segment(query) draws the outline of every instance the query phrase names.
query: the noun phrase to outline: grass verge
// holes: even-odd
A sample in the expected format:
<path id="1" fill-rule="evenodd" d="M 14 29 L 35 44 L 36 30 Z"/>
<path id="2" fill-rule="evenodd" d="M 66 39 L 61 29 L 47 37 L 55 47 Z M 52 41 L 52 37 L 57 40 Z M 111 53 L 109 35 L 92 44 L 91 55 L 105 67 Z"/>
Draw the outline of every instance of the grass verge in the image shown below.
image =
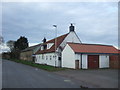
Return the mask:
<path id="1" fill-rule="evenodd" d="M 52 66 L 40 64 L 37 64 L 33 62 L 22 60 L 14 59 L 10 59 L 8 60 L 14 61 L 18 63 L 20 63 L 31 66 L 45 70 L 53 72 L 53 71 L 57 71 L 64 70 L 67 68 L 60 68 Z"/>

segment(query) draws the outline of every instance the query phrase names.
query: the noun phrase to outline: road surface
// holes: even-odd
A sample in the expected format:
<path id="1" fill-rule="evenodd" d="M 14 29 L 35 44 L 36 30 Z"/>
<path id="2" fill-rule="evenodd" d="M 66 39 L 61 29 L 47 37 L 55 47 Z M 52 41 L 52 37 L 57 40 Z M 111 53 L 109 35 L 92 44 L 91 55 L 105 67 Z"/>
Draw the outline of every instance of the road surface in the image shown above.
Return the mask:
<path id="1" fill-rule="evenodd" d="M 69 79 L 70 78 L 60 76 L 51 72 L 43 71 L 45 70 L 37 69 L 37 68 L 22 64 L 7 60 L 3 60 L 3 65 L 2 63 L 3 67 L 3 71 L 2 76 L 3 74 L 2 81 L 2 88 L 79 88 L 80 86 L 80 85 Z"/>
<path id="2" fill-rule="evenodd" d="M 69 70 L 61 71 L 53 72 L 59 75 L 61 75 L 65 77 L 66 77 L 70 78 L 69 77 L 77 81 L 77 83 L 78 83 L 83 86 L 86 86 L 90 88 L 118 88 L 118 70 L 116 69 L 94 69 L 90 70 L 92 69 L 88 70 L 90 69 L 86 70 L 71 70 L 67 69 Z"/>

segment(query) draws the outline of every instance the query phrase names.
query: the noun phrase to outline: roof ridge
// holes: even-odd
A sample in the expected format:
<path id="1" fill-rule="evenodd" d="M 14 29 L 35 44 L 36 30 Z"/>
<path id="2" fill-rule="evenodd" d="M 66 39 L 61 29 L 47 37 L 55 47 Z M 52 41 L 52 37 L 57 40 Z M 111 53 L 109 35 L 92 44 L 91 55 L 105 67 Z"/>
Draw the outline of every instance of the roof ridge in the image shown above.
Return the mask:
<path id="1" fill-rule="evenodd" d="M 63 36 L 70 34 L 68 33 L 66 34 L 64 34 L 57 37 L 58 38 L 62 37 Z M 52 39 L 51 39 L 47 41 L 46 42 L 46 43 L 50 41 L 56 39 L 54 38 Z"/>
<path id="2" fill-rule="evenodd" d="M 83 43 L 76 43 L 68 42 L 68 44 L 75 44 L 88 45 L 93 45 L 106 46 L 112 46 L 114 45 L 109 45 L 99 44 L 95 44 Z"/>

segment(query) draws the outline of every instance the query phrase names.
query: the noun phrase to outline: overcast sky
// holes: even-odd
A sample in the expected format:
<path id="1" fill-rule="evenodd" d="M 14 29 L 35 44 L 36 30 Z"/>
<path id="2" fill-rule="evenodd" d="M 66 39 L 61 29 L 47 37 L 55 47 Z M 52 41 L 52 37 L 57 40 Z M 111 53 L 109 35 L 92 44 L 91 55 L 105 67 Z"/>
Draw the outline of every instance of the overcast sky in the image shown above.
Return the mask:
<path id="1" fill-rule="evenodd" d="M 30 44 L 31 45 L 42 42 L 43 37 L 47 37 L 47 40 L 51 39 L 55 37 L 55 28 L 51 25 L 56 24 L 58 28 L 58 36 L 65 34 L 69 32 L 69 27 L 70 23 L 74 23 L 75 27 L 75 30 L 80 39 L 83 43 L 102 44 L 104 44 L 118 46 L 118 3 L 116 2 L 89 2 L 63 2 L 55 2 L 45 3 L 41 2 L 37 3 L 26 3 L 20 2 L 22 3 L 3 3 L 2 6 L 2 31 L 4 38 L 5 41 L 12 40 L 16 40 L 21 36 L 25 36 L 27 37 Z"/>

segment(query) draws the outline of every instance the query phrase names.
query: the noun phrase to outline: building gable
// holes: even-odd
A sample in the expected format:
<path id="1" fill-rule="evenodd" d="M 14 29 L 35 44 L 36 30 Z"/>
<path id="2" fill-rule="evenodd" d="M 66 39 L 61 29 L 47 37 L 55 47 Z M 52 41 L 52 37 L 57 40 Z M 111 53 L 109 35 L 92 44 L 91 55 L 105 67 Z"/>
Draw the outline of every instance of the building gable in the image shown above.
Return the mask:
<path id="1" fill-rule="evenodd" d="M 62 52 L 62 67 L 74 68 L 74 63 L 75 59 L 74 61 L 75 57 L 75 54 L 71 47 L 67 44 Z"/>
<path id="2" fill-rule="evenodd" d="M 61 53 L 65 46 L 66 46 L 67 42 L 77 43 L 81 43 L 81 42 L 79 38 L 75 32 L 73 27 L 75 27 L 71 24 L 70 28 L 69 33 L 63 35 L 48 41 L 43 43 L 42 45 L 45 46 L 45 44 L 47 48 L 45 49 L 40 50 L 35 54 L 39 54 L 48 53 L 55 52 L 55 48 L 56 46 L 56 51 L 60 53 L 59 54 Z M 56 39 L 56 43 L 55 45 L 55 41 Z M 50 44 L 50 48 L 49 46 Z"/>
<path id="3" fill-rule="evenodd" d="M 69 32 L 69 34 L 68 34 L 60 45 L 63 49 L 67 43 L 67 42 L 76 43 L 81 43 L 80 39 L 79 38 L 75 32 Z"/>

